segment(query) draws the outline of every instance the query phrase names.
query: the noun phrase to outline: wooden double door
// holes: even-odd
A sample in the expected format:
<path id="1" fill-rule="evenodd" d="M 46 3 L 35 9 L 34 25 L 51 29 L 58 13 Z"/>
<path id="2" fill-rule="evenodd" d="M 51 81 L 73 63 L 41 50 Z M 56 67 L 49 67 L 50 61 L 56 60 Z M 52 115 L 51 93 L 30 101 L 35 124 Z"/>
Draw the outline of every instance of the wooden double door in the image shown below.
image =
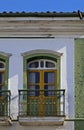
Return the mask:
<path id="1" fill-rule="evenodd" d="M 27 108 L 28 115 L 33 116 L 54 116 L 56 113 L 56 93 L 55 93 L 57 82 L 57 70 L 30 70 L 31 71 L 27 71 L 27 79 L 28 91 L 29 89 L 28 93 L 28 97 L 27 102 L 28 103 Z"/>

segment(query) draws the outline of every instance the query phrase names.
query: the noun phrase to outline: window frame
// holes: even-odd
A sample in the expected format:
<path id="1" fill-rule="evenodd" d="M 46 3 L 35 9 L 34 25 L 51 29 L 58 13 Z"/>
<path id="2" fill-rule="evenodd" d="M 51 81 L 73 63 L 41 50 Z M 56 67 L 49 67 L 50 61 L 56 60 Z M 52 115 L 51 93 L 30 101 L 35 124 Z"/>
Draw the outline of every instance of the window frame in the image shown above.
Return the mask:
<path id="1" fill-rule="evenodd" d="M 40 70 L 44 69 L 48 69 L 46 70 L 51 69 L 57 69 L 57 63 L 55 61 L 48 59 L 34 59 L 36 60 L 29 61 L 27 64 L 28 67 L 26 68 L 29 70 L 39 70 L 42 69 Z M 38 67 L 29 67 L 31 63 L 35 63 L 36 61 L 38 63 Z M 48 62 L 51 63 L 55 65 L 55 67 L 46 67 L 46 63 Z M 41 66 L 41 62 L 43 62 L 43 67 Z"/>
<path id="2" fill-rule="evenodd" d="M 3 72 L 4 74 L 4 87 L 5 85 L 4 90 L 8 90 L 8 78 L 9 66 L 9 57 L 6 57 L 2 55 L 0 55 L 0 63 L 3 63 L 4 64 L 4 68 L 0 68 L 0 72 Z"/>
<path id="3" fill-rule="evenodd" d="M 2 90 L 0 90 L 0 112 L 1 110 L 0 116 L 10 116 L 10 91 L 8 89 L 8 85 L 9 71 L 9 58 L 11 55 L 11 54 L 3 52 L 0 52 L 0 63 L 3 63 L 4 64 L 4 68 L 1 68 L 0 70 L 3 74 L 4 72 L 4 85 Z"/>

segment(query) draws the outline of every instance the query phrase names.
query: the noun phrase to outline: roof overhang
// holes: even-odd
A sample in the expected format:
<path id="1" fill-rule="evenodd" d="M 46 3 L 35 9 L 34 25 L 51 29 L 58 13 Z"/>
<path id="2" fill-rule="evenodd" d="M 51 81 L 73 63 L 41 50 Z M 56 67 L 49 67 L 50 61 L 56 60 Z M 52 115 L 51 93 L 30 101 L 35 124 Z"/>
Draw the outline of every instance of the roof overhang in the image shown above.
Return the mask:
<path id="1" fill-rule="evenodd" d="M 70 36 L 79 37 L 83 35 L 84 35 L 84 21 L 83 17 L 81 20 L 78 16 L 79 16 L 78 13 L 44 13 L 29 13 L 31 14 L 23 13 L 24 14 L 20 13 L 15 14 L 13 13 L 3 13 L 1 14 L 0 15 L 0 38 L 52 38 L 62 36 Z M 84 13 L 82 13 L 82 18 L 84 15 Z"/>

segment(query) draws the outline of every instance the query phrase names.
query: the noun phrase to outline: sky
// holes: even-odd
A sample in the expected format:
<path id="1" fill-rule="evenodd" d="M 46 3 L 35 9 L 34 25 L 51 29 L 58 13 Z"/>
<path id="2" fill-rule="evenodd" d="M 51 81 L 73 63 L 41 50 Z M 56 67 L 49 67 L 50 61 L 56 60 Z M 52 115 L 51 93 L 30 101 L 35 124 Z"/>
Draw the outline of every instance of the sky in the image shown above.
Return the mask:
<path id="1" fill-rule="evenodd" d="M 21 11 L 28 12 L 48 12 L 46 11 L 54 12 L 52 11 L 59 12 L 71 12 L 76 11 L 76 13 L 79 9 L 81 12 L 84 12 L 84 0 L 0 0 L 0 12 L 4 12 L 4 11 L 8 12 L 12 11 L 13 12 L 23 12 Z"/>

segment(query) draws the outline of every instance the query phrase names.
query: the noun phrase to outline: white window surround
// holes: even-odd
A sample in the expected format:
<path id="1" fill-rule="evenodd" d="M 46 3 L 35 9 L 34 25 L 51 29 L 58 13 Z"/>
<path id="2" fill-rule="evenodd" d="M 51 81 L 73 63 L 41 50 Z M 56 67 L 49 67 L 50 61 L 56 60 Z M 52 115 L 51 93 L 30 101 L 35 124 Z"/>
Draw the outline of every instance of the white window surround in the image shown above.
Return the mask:
<path id="1" fill-rule="evenodd" d="M 10 53 L 8 53 L 0 51 L 0 55 L 7 57 L 9 57 L 13 55 Z"/>
<path id="2" fill-rule="evenodd" d="M 52 55 L 62 56 L 64 54 L 62 53 L 50 50 L 42 49 L 44 50 L 40 49 L 35 49 L 37 50 L 32 50 L 25 52 L 21 53 L 21 56 L 28 56 L 33 54 L 37 54 L 41 53 L 40 54 L 42 53 L 45 54 L 43 53 L 48 54 L 54 54 Z"/>

